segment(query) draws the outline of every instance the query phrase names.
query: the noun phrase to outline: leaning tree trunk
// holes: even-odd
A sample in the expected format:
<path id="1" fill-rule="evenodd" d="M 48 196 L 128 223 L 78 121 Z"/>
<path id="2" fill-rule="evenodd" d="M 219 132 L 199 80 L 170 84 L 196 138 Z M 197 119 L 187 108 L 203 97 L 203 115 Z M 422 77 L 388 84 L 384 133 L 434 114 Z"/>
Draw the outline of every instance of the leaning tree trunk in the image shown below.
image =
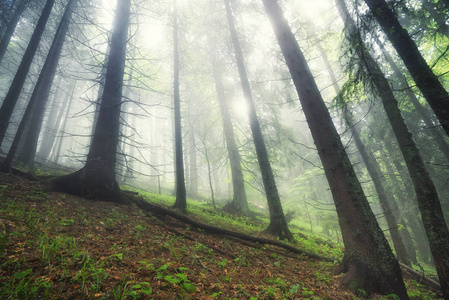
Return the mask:
<path id="1" fill-rule="evenodd" d="M 231 116 L 227 102 L 225 92 L 220 65 L 216 57 L 216 53 L 213 48 L 209 35 L 209 51 L 213 76 L 222 120 L 225 139 L 230 164 L 233 190 L 233 200 L 225 205 L 225 210 L 232 212 L 236 211 L 247 216 L 249 211 L 245 188 L 242 168 L 241 163 L 241 157 L 235 141 L 235 135 Z"/>
<path id="2" fill-rule="evenodd" d="M 266 11 L 271 20 L 275 33 L 298 93 L 300 101 L 326 174 L 334 200 L 345 247 L 344 258 L 339 270 L 347 273 L 341 283 L 355 289 L 362 289 L 369 293 L 379 292 L 385 294 L 395 293 L 402 299 L 408 299 L 400 268 L 382 231 L 377 222 L 359 182 L 327 108 L 301 50 L 285 18 L 277 1 L 271 0 L 263 0 Z"/>
<path id="3" fill-rule="evenodd" d="M 178 30 L 177 17 L 176 0 L 175 0 L 174 21 L 173 29 L 174 45 L 174 116 L 175 138 L 175 162 L 176 184 L 176 198 L 174 208 L 182 212 L 186 212 L 187 207 L 186 198 L 186 193 L 184 167 L 183 159 L 182 138 L 181 113 L 181 107 L 179 88 L 179 61 Z"/>
<path id="4" fill-rule="evenodd" d="M 376 192 L 387 222 L 388 227 L 393 243 L 399 261 L 409 266 L 410 266 L 410 260 L 398 228 L 398 221 L 397 206 L 394 202 L 394 195 L 386 189 L 386 183 L 379 166 L 372 152 L 366 150 L 366 148 L 361 139 L 359 129 L 353 124 L 352 115 L 346 107 L 343 110 L 345 120 L 348 125 L 358 151 L 362 158 L 369 174 L 372 179 Z M 340 90 L 337 80 L 326 54 L 324 50 L 321 46 L 320 42 L 317 42 L 317 46 L 321 54 L 323 61 L 332 81 L 334 89 L 337 95 L 339 94 Z"/>
<path id="5" fill-rule="evenodd" d="M 233 45 L 243 93 L 248 105 L 249 121 L 261 173 L 270 214 L 270 223 L 265 232 L 278 236 L 283 239 L 287 238 L 292 241 L 293 237 L 287 225 L 271 165 L 261 129 L 252 95 L 242 52 L 237 32 L 229 2 L 229 0 L 225 0 L 226 11 L 232 42 Z"/>
<path id="6" fill-rule="evenodd" d="M 28 4 L 29 0 L 20 0 L 16 7 L 12 16 L 7 25 L 5 32 L 2 37 L 0 41 L 0 63 L 2 61 L 14 32 L 19 21 L 21 16 L 25 9 L 27 4 Z"/>
<path id="7" fill-rule="evenodd" d="M 371 11 L 400 56 L 415 82 L 433 110 L 445 132 L 449 137 L 449 94 L 428 65 L 414 42 L 407 31 L 401 25 L 388 5 L 385 0 L 365 0 Z M 447 296 L 449 297 L 449 287 Z"/>
<path id="8" fill-rule="evenodd" d="M 9 125 L 11 116 L 20 94 L 29 71 L 38 46 L 45 28 L 47 22 L 55 0 L 47 0 L 36 26 L 18 69 L 0 109 L 0 146 L 2 143 Z"/>
<path id="9" fill-rule="evenodd" d="M 120 116 L 121 110 L 122 92 L 126 55 L 126 47 L 128 39 L 128 28 L 130 13 L 131 0 L 118 0 L 117 3 L 116 13 L 111 40 L 110 52 L 108 61 L 104 92 L 95 131 L 87 158 L 85 166 L 77 172 L 57 178 L 52 181 L 52 189 L 56 191 L 64 192 L 92 199 L 106 201 L 121 203 L 127 203 L 120 190 L 116 180 L 116 155 L 119 138 Z"/>
<path id="10" fill-rule="evenodd" d="M 33 168 L 39 135 L 44 117 L 46 105 L 49 98 L 51 88 L 55 75 L 65 38 L 69 25 L 70 18 L 72 13 L 72 8 L 77 0 L 70 0 L 63 15 L 60 23 L 56 32 L 45 62 L 33 91 L 32 95 L 30 99 L 7 156 L 1 167 L 2 171 L 9 172 L 16 152 L 23 137 L 24 144 L 18 158 L 18 162 L 22 162 L 25 167 Z M 25 134 L 27 126 L 28 129 Z"/>
<path id="11" fill-rule="evenodd" d="M 438 194 L 431 178 L 427 170 L 418 148 L 403 118 L 396 99 L 390 86 L 377 63 L 370 54 L 360 43 L 355 50 L 361 60 L 362 65 L 366 70 L 379 95 L 405 161 L 414 185 L 418 203 L 424 225 L 440 281 L 442 291 L 445 298 L 449 298 L 449 231 L 444 216 Z M 346 24 L 349 36 L 351 42 L 359 38 L 356 28 L 350 17 L 343 0 L 336 0 L 340 12 Z"/>

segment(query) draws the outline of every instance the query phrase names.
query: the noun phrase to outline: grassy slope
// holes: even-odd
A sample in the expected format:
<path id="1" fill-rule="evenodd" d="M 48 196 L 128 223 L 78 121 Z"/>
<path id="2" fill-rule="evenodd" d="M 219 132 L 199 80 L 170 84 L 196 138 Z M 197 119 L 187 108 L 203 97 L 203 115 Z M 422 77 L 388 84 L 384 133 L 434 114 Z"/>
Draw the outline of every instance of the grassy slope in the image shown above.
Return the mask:
<path id="1" fill-rule="evenodd" d="M 134 206 L 119 206 L 111 203 L 95 202 L 59 193 L 45 193 L 38 183 L 12 178 L 0 173 L 0 299 L 235 299 L 357 299 L 352 293 L 338 286 L 339 276 L 332 275 L 333 264 L 296 256 L 276 248 L 246 245 L 234 240 L 205 234 L 189 228 L 184 224 L 170 218 L 162 220 L 145 214 Z M 244 218 L 233 218 L 219 214 L 203 204 L 192 202 L 190 206 L 190 214 L 204 222 L 256 235 L 267 226 L 263 221 L 250 221 Z M 341 257 L 341 250 L 322 244 L 311 238 L 298 237 L 298 248 L 328 256 Z M 434 295 L 412 282 L 408 287 L 416 299 L 434 299 Z M 174 203 L 172 198 L 147 195 L 153 202 L 163 204 Z"/>

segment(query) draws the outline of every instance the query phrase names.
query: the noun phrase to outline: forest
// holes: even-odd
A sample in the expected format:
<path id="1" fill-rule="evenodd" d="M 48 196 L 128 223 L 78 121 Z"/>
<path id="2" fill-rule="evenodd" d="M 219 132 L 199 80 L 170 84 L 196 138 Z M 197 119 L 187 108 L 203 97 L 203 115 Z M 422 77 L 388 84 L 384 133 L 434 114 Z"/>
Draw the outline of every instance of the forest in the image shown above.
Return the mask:
<path id="1" fill-rule="evenodd" d="M 443 0 L 97 0 L 0 0 L 0 299 L 449 299 L 449 37 L 449 1 Z"/>

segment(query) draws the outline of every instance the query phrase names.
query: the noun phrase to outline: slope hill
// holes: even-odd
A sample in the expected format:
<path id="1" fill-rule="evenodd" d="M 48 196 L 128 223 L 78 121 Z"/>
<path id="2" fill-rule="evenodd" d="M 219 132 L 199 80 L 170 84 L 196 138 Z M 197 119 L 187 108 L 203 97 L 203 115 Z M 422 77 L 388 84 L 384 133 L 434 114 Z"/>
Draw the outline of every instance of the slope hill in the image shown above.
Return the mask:
<path id="1" fill-rule="evenodd" d="M 289 252 L 279 247 L 262 245 L 240 239 L 209 234 L 170 217 L 159 218 L 145 213 L 134 205 L 124 206 L 102 202 L 96 202 L 60 193 L 46 193 L 39 182 L 17 178 L 0 173 L 0 299 L 262 299 L 358 299 L 353 293 L 339 286 L 339 277 L 332 274 L 334 264 Z M 212 210 L 204 209 L 202 215 L 194 209 L 190 217 L 231 229 L 256 234 L 248 220 L 221 215 Z M 302 237 L 296 247 L 319 251 L 323 255 L 338 254 L 342 251 L 325 244 L 319 245 L 311 238 Z M 413 281 L 407 285 L 411 296 L 417 299 L 436 299 L 435 294 Z"/>

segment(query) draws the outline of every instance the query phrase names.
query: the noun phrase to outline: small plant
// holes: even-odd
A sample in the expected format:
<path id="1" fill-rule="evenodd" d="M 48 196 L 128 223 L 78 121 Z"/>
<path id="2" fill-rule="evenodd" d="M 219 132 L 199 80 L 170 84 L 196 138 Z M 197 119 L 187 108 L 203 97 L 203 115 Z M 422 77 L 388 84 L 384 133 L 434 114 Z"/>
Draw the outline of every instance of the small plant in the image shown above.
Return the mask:
<path id="1" fill-rule="evenodd" d="M 216 265 L 218 265 L 220 269 L 224 269 L 228 261 L 227 259 L 221 259 L 223 260 Z"/>

